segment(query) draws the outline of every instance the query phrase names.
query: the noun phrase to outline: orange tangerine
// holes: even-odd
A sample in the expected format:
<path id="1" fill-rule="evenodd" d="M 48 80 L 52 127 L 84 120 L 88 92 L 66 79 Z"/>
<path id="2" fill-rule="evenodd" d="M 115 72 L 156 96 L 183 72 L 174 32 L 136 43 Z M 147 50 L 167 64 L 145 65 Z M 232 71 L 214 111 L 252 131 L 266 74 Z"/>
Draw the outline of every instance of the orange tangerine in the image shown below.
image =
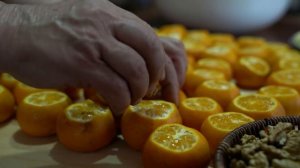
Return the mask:
<path id="1" fill-rule="evenodd" d="M 278 70 L 291 69 L 300 69 L 300 57 L 288 57 L 280 59 L 277 63 L 273 68 L 274 71 Z"/>
<path id="2" fill-rule="evenodd" d="M 196 70 L 197 68 L 210 69 L 217 70 L 224 73 L 225 76 L 227 80 L 230 80 L 232 77 L 233 70 L 232 69 L 230 63 L 222 59 L 216 58 L 202 58 L 204 59 L 199 59 L 195 65 Z"/>
<path id="3" fill-rule="evenodd" d="M 237 42 L 241 48 L 248 47 L 253 47 L 262 46 L 266 44 L 266 40 L 264 38 L 253 36 L 242 36 L 238 38 L 237 41 Z"/>
<path id="4" fill-rule="evenodd" d="M 187 61 L 188 65 L 194 66 L 195 65 L 195 61 L 196 62 L 194 57 L 190 55 L 187 56 Z"/>
<path id="5" fill-rule="evenodd" d="M 208 46 L 206 46 L 200 42 L 194 41 L 189 39 L 185 39 L 182 41 L 184 46 L 187 53 L 195 59 L 199 59 L 204 51 L 207 47 Z"/>
<path id="6" fill-rule="evenodd" d="M 208 141 L 210 146 L 211 151 L 212 155 L 216 149 L 218 145 L 226 135 L 235 129 L 241 126 L 250 122 L 254 121 L 254 119 L 248 116 L 241 113 L 233 112 L 226 112 L 222 113 L 219 113 L 208 116 L 202 125 L 201 130 L 201 131 Z"/>
<path id="7" fill-rule="evenodd" d="M 188 98 L 182 101 L 179 106 L 179 111 L 182 117 L 183 123 L 183 124 L 189 127 L 196 129 L 200 131 L 201 127 L 201 126 L 204 121 L 209 115 L 221 112 L 223 112 L 222 107 L 214 100 L 210 98 L 206 97 L 191 97 L 193 98 Z"/>
<path id="8" fill-rule="evenodd" d="M 15 86 L 18 82 L 13 76 L 7 73 L 2 73 L 0 76 L 0 84 L 4 86 L 10 90 L 12 91 L 13 90 Z"/>
<path id="9" fill-rule="evenodd" d="M 300 54 L 296 51 L 292 49 L 281 49 L 283 50 L 278 50 L 272 51 L 272 53 L 269 58 L 268 56 L 267 59 L 266 59 L 270 65 L 277 65 L 280 60 L 284 58 L 289 58 L 300 57 Z"/>
<path id="10" fill-rule="evenodd" d="M 228 33 L 211 33 L 210 36 L 211 39 L 213 44 L 220 43 L 234 43 L 235 41 L 235 39 L 233 35 Z"/>
<path id="11" fill-rule="evenodd" d="M 15 86 L 14 90 L 13 88 L 13 93 L 15 97 L 17 104 L 20 104 L 23 99 L 30 94 L 33 93 L 44 91 L 47 89 L 43 89 L 32 87 L 21 82 L 18 82 Z"/>
<path id="12" fill-rule="evenodd" d="M 181 117 L 175 104 L 161 100 L 144 100 L 134 106 L 129 106 L 123 115 L 121 119 L 121 131 L 124 139 L 131 148 L 138 150 L 142 149 L 147 139 L 150 135 L 158 126 L 169 123 L 182 123 Z"/>
<path id="13" fill-rule="evenodd" d="M 286 115 L 300 115 L 300 96 L 298 92 L 294 89 L 290 87 L 269 85 L 271 86 L 265 86 L 259 89 L 258 93 L 264 95 L 271 96 L 275 98 L 281 103 L 284 108 L 286 112 Z"/>
<path id="14" fill-rule="evenodd" d="M 5 121 L 12 117 L 14 115 L 15 111 L 15 101 L 13 96 L 7 88 L 1 85 L 0 86 L 0 123 Z"/>
<path id="15" fill-rule="evenodd" d="M 194 95 L 194 93 L 197 87 L 207 80 L 226 80 L 225 74 L 221 72 L 216 70 L 199 68 L 197 69 L 196 69 L 186 75 L 186 80 L 184 85 L 184 89 L 188 95 L 189 96 L 190 96 Z"/>
<path id="16" fill-rule="evenodd" d="M 186 93 L 185 95 L 184 91 L 180 90 L 179 93 L 179 102 L 181 102 L 187 98 Z"/>
<path id="17" fill-rule="evenodd" d="M 204 82 L 199 86 L 198 86 L 195 92 L 195 96 L 204 97 L 209 97 L 213 99 L 219 103 L 222 107 L 222 108 L 226 109 L 228 105 L 236 96 L 240 95 L 240 89 L 232 82 L 221 80 L 209 80 Z"/>
<path id="18" fill-rule="evenodd" d="M 206 30 L 190 30 L 185 37 L 184 40 L 188 40 L 193 41 L 199 44 L 203 44 L 205 46 L 209 46 L 211 43 L 211 39 L 209 35 L 209 32 Z"/>
<path id="19" fill-rule="evenodd" d="M 285 50 L 290 49 L 289 45 L 287 43 L 277 42 L 267 42 L 267 45 L 272 52 L 275 51 L 275 52 L 281 50 Z"/>
<path id="20" fill-rule="evenodd" d="M 211 46 L 204 50 L 202 57 L 203 58 L 217 58 L 222 59 L 228 62 L 232 65 L 237 61 L 237 56 L 233 50 L 233 49 L 225 45 L 220 44 L 216 44 L 216 45 Z"/>
<path id="21" fill-rule="evenodd" d="M 241 57 L 237 63 L 234 68 L 234 75 L 238 86 L 242 87 L 243 88 L 247 88 L 251 89 L 260 87 L 265 84 L 265 82 L 271 70 L 269 64 L 263 59 L 258 57 L 252 56 L 243 56 L 245 57 Z"/>
<path id="22" fill-rule="evenodd" d="M 277 85 L 286 86 L 294 88 L 300 93 L 300 69 L 288 69 L 286 70 L 282 70 L 274 72 L 268 77 L 267 84 L 270 85 Z"/>
<path id="23" fill-rule="evenodd" d="M 267 60 L 267 59 L 270 55 L 270 51 L 268 47 L 264 45 L 264 46 L 247 47 L 241 48 L 238 53 L 239 57 L 248 56 L 254 56 L 262 58 Z"/>
<path id="24" fill-rule="evenodd" d="M 206 30 L 191 30 L 193 31 L 189 31 L 183 40 L 184 41 L 182 41 L 188 54 L 189 54 L 198 59 L 200 58 L 204 50 L 211 44 L 211 40 L 209 34 L 210 33 Z"/>
<path id="25" fill-rule="evenodd" d="M 151 135 L 147 141 L 143 150 L 143 164 L 145 168 L 187 168 L 206 167 L 210 159 L 210 155 L 209 146 L 207 141 L 203 135 L 195 129 L 189 128 L 180 124 L 166 124 L 157 128 Z"/>
<path id="26" fill-rule="evenodd" d="M 116 134 L 116 130 L 115 123 L 112 113 L 109 108 L 99 105 L 90 100 L 84 101 L 72 104 L 65 109 L 65 111 L 58 116 L 57 125 L 57 135 L 60 143 L 61 143 L 67 148 L 74 151 L 83 152 L 90 152 L 95 151 L 104 147 L 108 145 L 112 141 Z"/>
<path id="27" fill-rule="evenodd" d="M 160 36 L 165 36 L 173 38 L 178 40 L 182 40 L 185 36 L 187 34 L 187 30 L 186 29 L 183 25 L 177 24 L 173 24 L 171 25 L 167 25 L 163 26 L 159 29 L 158 34 Z"/>
<path id="28" fill-rule="evenodd" d="M 42 136 L 48 136 L 52 135 L 56 133 L 56 124 L 57 116 L 64 111 L 66 107 L 70 104 L 70 100 L 67 95 L 61 92 L 57 91 L 43 91 L 41 92 L 33 93 L 25 97 L 18 107 L 17 114 L 17 120 L 22 131 L 27 134 L 33 136 L 41 137 Z"/>
<path id="29" fill-rule="evenodd" d="M 285 115 L 285 111 L 283 107 L 280 102 L 276 99 L 270 96 L 263 95 L 257 94 L 251 94 L 247 95 L 240 95 L 235 98 L 229 105 L 227 109 L 227 111 L 231 111 L 238 112 L 245 114 L 255 119 L 256 120 L 263 119 L 275 116 L 283 116 Z"/>

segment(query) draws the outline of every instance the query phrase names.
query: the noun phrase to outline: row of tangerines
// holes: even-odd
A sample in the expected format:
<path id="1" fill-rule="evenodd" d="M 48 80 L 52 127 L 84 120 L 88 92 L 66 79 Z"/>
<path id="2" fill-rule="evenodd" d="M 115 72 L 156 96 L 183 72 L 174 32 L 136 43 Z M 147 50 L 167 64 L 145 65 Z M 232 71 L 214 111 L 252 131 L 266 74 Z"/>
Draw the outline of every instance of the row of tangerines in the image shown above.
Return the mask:
<path id="1" fill-rule="evenodd" d="M 246 89 L 257 89 L 267 84 L 275 84 L 293 87 L 300 92 L 300 52 L 291 48 L 286 43 L 270 42 L 260 37 L 248 36 L 241 36 L 237 38 L 230 34 L 211 33 L 206 30 L 187 30 L 183 25 L 166 25 L 156 30 L 158 35 L 175 38 L 183 42 L 188 56 L 188 66 L 186 82 L 183 89 L 191 96 L 193 97 L 197 86 L 204 81 L 209 79 L 230 80 L 234 79 L 239 87 Z"/>
<path id="2" fill-rule="evenodd" d="M 143 101 L 134 106 L 130 106 L 125 112 L 121 120 L 121 132 L 128 145 L 134 149 L 139 150 L 143 152 L 143 162 L 145 167 L 150 167 L 162 165 L 167 165 L 171 167 L 202 166 L 207 163 L 221 139 L 234 129 L 255 119 L 260 119 L 273 116 L 285 115 L 285 111 L 281 104 L 290 109 L 289 114 L 295 113 L 294 109 L 299 107 L 300 98 L 298 92 L 292 88 L 280 86 L 268 86 L 260 89 L 259 94 L 239 95 L 239 91 L 232 92 L 232 87 L 239 90 L 233 83 L 215 80 L 210 80 L 203 83 L 204 88 L 203 92 L 212 93 L 220 95 L 213 99 L 208 97 L 193 97 L 187 98 L 183 92 L 180 92 L 180 103 L 177 108 L 173 103 L 156 100 Z M 0 86 L 0 116 L 9 111 L 13 114 L 14 108 L 14 97 L 16 97 L 17 103 L 17 120 L 22 131 L 27 134 L 33 136 L 49 136 L 56 133 L 59 141 L 71 150 L 86 152 L 94 151 L 102 148 L 110 143 L 116 134 L 116 124 L 111 112 L 108 108 L 95 103 L 90 100 L 82 101 L 78 103 L 72 103 L 69 97 L 62 92 L 50 90 L 36 89 L 21 83 L 17 82 L 13 90 L 13 95 L 4 87 Z M 15 80 L 7 74 L 2 74 L 0 82 L 4 85 L 12 84 L 6 79 Z M 219 102 L 223 101 L 228 102 L 228 99 L 232 99 L 229 103 L 228 107 L 224 108 Z M 223 108 L 227 111 L 235 111 L 223 113 Z M 276 99 L 268 95 L 274 95 Z"/>

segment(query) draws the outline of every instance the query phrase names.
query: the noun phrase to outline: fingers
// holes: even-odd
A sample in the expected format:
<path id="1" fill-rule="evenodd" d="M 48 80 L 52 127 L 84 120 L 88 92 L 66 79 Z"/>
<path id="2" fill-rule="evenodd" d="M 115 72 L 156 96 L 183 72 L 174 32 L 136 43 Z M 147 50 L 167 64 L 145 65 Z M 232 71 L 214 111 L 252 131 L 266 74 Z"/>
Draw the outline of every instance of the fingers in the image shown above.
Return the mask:
<path id="1" fill-rule="evenodd" d="M 165 100 L 173 102 L 176 104 L 178 104 L 179 100 L 178 99 L 179 89 L 180 89 L 177 77 L 176 71 L 172 62 L 169 58 L 168 61 L 165 67 L 165 76 L 164 80 L 160 83 L 162 86 L 162 95 Z"/>
<path id="2" fill-rule="evenodd" d="M 120 23 L 115 25 L 113 29 L 116 38 L 120 41 L 124 43 L 132 48 L 138 52 L 143 58 L 145 60 L 149 75 L 149 91 L 152 92 L 155 88 L 155 87 L 162 75 L 166 60 L 165 54 L 162 46 L 160 41 L 151 28 L 143 24 L 136 21 L 130 21 L 130 20 L 125 23 Z"/>
<path id="3" fill-rule="evenodd" d="M 103 48 L 103 60 L 120 76 L 127 82 L 129 89 L 130 87 L 131 99 L 131 103 L 134 104 L 138 101 L 143 97 L 144 97 L 148 89 L 149 85 L 149 78 L 148 71 L 146 67 L 146 64 L 144 60 L 136 51 L 129 47 L 117 41 L 110 43 L 110 45 L 105 48 Z"/>
<path id="4" fill-rule="evenodd" d="M 185 51 L 183 46 L 181 42 L 180 44 L 180 41 L 174 39 L 168 38 L 161 38 L 161 41 L 163 45 L 165 51 L 169 57 L 172 61 L 175 67 L 177 74 L 179 85 L 182 86 L 184 82 L 185 78 L 186 71 L 187 67 L 187 61 Z"/>
<path id="5" fill-rule="evenodd" d="M 91 72 L 90 76 L 86 76 L 85 78 L 91 82 L 88 83 L 91 83 L 91 87 L 95 88 L 109 105 L 111 109 L 115 116 L 120 116 L 130 104 L 130 92 L 126 82 L 116 73 L 111 69 L 104 63 L 99 63 L 98 65 L 100 68 L 96 70 Z"/>

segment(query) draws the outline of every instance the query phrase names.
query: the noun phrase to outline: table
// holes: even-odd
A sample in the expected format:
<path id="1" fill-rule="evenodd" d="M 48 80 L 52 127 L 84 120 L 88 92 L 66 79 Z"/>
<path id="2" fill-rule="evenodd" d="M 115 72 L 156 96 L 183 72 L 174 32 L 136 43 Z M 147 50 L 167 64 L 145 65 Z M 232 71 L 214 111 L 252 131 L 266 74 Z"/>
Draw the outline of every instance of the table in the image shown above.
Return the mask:
<path id="1" fill-rule="evenodd" d="M 105 148 L 93 153 L 84 153 L 74 152 L 67 149 L 61 144 L 57 142 L 57 138 L 55 136 L 44 138 L 38 138 L 30 137 L 21 132 L 16 120 L 14 119 L 0 125 L 0 168 L 84 168 L 94 168 L 98 167 L 105 168 L 142 168 L 141 153 L 133 150 L 128 147 L 121 137 L 116 138 L 113 143 Z"/>

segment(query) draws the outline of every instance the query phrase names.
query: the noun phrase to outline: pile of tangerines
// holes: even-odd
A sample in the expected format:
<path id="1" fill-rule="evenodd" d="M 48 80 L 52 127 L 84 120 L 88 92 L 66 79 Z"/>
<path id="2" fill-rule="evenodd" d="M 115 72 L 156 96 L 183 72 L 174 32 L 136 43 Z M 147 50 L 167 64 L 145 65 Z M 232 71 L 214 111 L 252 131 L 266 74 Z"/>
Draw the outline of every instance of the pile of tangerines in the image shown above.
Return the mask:
<path id="1" fill-rule="evenodd" d="M 188 67 L 185 84 L 179 94 L 180 102 L 178 106 L 170 102 L 162 100 L 144 100 L 133 106 L 129 106 L 122 116 L 120 122 L 116 120 L 102 98 L 92 89 L 83 89 L 75 88 L 62 91 L 34 88 L 18 81 L 6 73 L 2 73 L 0 79 L 0 122 L 6 121 L 15 114 L 21 130 L 26 134 L 35 137 L 44 137 L 56 134 L 60 143 L 70 150 L 81 152 L 92 152 L 100 149 L 110 144 L 116 135 L 118 127 L 128 146 L 142 152 L 143 164 L 145 168 L 162 167 L 205 167 L 211 159 L 219 143 L 228 133 L 244 124 L 257 120 L 275 116 L 294 115 L 300 115 L 300 53 L 285 44 L 276 42 L 270 42 L 258 37 L 244 36 L 236 38 L 230 34 L 223 34 L 211 33 L 206 30 L 187 30 L 183 25 L 167 25 L 155 30 L 158 35 L 171 37 L 182 41 L 186 49 L 188 62 Z"/>

